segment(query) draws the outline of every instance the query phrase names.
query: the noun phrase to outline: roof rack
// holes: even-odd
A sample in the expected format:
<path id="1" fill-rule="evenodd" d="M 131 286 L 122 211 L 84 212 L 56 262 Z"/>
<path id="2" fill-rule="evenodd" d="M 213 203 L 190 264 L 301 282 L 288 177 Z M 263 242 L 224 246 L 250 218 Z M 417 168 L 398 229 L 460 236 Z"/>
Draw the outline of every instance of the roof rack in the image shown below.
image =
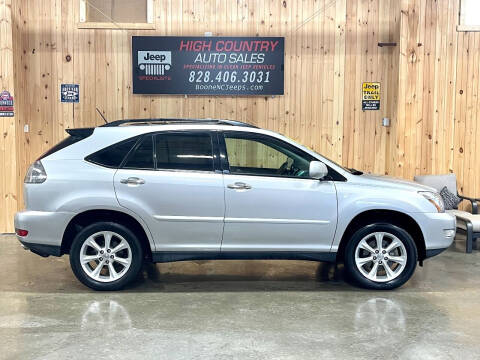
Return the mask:
<path id="1" fill-rule="evenodd" d="M 160 124 L 164 125 L 177 124 L 194 124 L 217 125 L 224 125 L 239 126 L 246 127 L 257 128 L 256 126 L 243 122 L 233 120 L 211 119 L 168 119 L 160 118 L 158 119 L 141 119 L 119 120 L 110 122 L 100 126 L 103 127 L 116 127 L 124 125 L 156 125 Z"/>

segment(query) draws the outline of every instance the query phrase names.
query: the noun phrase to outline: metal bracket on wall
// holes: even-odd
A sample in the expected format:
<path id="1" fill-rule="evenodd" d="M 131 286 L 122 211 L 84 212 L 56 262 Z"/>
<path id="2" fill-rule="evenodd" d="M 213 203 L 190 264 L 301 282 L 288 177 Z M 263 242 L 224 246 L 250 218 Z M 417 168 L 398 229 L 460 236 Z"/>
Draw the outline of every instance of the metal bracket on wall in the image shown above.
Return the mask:
<path id="1" fill-rule="evenodd" d="M 378 47 L 393 47 L 397 46 L 397 43 L 395 42 L 379 42 L 378 45 Z"/>

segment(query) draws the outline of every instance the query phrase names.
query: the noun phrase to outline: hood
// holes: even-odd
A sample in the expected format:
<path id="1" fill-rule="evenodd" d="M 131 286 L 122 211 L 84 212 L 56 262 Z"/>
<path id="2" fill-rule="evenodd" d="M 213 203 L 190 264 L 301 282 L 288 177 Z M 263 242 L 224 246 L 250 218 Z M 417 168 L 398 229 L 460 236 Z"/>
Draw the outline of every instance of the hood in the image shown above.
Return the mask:
<path id="1" fill-rule="evenodd" d="M 368 174 L 363 174 L 365 175 L 355 176 L 358 178 L 358 182 L 362 183 L 366 185 L 384 187 L 388 187 L 402 190 L 413 191 L 429 191 L 438 192 L 435 188 L 429 187 L 416 182 L 389 176 Z"/>

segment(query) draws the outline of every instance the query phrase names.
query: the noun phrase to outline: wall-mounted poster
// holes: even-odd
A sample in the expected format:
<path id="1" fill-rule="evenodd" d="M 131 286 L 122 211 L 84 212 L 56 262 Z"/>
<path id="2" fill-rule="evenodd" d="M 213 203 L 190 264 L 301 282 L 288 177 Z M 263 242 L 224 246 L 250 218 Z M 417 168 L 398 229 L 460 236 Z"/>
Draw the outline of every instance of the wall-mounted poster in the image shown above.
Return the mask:
<path id="1" fill-rule="evenodd" d="M 284 37 L 198 37 L 132 36 L 133 94 L 176 94 L 199 95 L 284 95 Z"/>
<path id="2" fill-rule="evenodd" d="M 0 93 L 0 117 L 13 117 L 14 115 L 14 100 L 9 91 L 3 91 L 1 92 Z"/>
<path id="3" fill-rule="evenodd" d="M 380 82 L 364 82 L 362 86 L 362 110 L 380 110 Z"/>
<path id="4" fill-rule="evenodd" d="M 79 101 L 79 85 L 77 84 L 61 84 L 60 95 L 61 93 L 61 102 L 74 103 L 78 103 Z"/>

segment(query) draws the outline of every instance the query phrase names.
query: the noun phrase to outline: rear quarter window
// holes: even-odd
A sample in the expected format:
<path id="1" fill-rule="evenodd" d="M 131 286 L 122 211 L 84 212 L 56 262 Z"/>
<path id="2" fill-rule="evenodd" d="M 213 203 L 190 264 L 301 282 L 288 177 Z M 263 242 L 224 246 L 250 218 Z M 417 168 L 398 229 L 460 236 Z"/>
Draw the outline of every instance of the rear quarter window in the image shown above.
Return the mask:
<path id="1" fill-rule="evenodd" d="M 70 135 L 64 139 L 40 156 L 37 160 L 40 160 L 61 150 L 82 140 L 90 136 L 93 132 L 93 128 L 85 128 L 81 129 L 67 129 L 66 132 Z"/>
<path id="2" fill-rule="evenodd" d="M 94 153 L 86 157 L 85 160 L 95 164 L 111 168 L 119 168 L 125 158 L 137 142 L 139 137 L 135 137 L 115 144 Z"/>

